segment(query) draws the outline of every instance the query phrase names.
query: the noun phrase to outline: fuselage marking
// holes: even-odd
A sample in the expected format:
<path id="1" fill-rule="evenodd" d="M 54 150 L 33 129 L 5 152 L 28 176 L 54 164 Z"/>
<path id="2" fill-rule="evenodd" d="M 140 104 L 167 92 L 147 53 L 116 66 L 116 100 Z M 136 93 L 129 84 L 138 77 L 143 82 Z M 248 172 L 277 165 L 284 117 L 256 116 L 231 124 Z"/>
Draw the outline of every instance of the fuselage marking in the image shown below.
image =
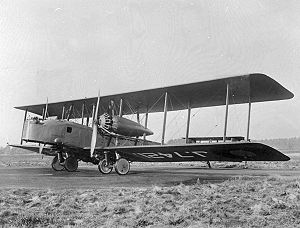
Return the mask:
<path id="1" fill-rule="evenodd" d="M 167 158 L 172 159 L 174 156 L 182 158 L 194 158 L 198 156 L 203 157 L 201 158 L 206 158 L 208 152 L 204 151 L 197 151 L 189 152 L 191 151 L 183 152 L 178 152 L 174 151 L 173 153 L 168 153 L 154 152 L 150 152 L 138 153 L 136 154 L 145 157 L 149 159 L 162 159 Z"/>

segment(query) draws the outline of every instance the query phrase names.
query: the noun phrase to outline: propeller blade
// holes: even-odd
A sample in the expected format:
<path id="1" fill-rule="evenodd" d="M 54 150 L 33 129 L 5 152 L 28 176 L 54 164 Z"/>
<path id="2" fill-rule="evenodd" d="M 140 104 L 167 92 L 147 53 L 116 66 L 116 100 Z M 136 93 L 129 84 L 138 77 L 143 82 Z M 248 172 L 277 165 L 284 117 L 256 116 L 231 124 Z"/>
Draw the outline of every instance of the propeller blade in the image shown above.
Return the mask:
<path id="1" fill-rule="evenodd" d="M 90 156 L 93 157 L 94 151 L 96 146 L 97 134 L 97 124 L 93 124 L 93 130 L 92 134 L 91 145 Z"/>
<path id="2" fill-rule="evenodd" d="M 116 115 L 115 114 L 115 105 L 113 100 L 111 100 L 110 103 L 110 111 L 112 116 Z"/>
<path id="3" fill-rule="evenodd" d="M 98 117 L 98 113 L 100 101 L 100 91 L 99 89 L 98 94 L 97 104 L 96 106 L 95 115 L 94 117 L 97 121 Z"/>
<path id="4" fill-rule="evenodd" d="M 92 157 L 93 156 L 96 145 L 97 138 L 98 118 L 98 113 L 100 101 L 100 91 L 98 92 L 98 96 L 97 103 L 95 112 L 92 128 L 93 128 L 91 142 L 90 156 Z"/>

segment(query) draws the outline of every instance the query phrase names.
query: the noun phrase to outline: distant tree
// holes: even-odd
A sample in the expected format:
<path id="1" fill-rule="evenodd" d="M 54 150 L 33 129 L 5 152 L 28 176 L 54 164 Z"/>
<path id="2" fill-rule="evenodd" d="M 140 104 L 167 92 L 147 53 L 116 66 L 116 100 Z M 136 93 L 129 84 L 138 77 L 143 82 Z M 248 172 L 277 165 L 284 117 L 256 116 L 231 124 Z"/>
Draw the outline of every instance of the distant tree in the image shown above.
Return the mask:
<path id="1" fill-rule="evenodd" d="M 285 138 L 273 139 L 255 140 L 256 142 L 260 142 L 278 149 L 280 150 L 291 151 L 299 150 L 300 152 L 300 137 L 295 137 L 291 138 Z"/>

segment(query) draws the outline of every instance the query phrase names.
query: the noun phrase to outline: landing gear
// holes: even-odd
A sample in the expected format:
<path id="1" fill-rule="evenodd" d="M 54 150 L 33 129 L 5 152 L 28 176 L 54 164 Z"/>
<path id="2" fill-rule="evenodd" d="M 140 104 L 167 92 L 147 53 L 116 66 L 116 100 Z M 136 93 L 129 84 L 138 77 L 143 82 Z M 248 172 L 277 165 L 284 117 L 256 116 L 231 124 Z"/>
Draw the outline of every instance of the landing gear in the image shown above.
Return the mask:
<path id="1" fill-rule="evenodd" d="M 104 159 L 103 156 L 98 164 L 98 167 L 99 171 L 103 174 L 108 174 L 112 172 L 113 168 L 114 167 L 115 167 L 115 171 L 120 175 L 125 175 L 129 172 L 130 168 L 130 165 L 128 160 L 124 158 L 120 158 L 119 154 L 118 153 L 114 153 L 114 154 L 108 152 L 104 152 Z"/>
<path id="2" fill-rule="evenodd" d="M 113 167 L 112 165 L 108 164 L 107 160 L 105 159 L 102 160 L 101 159 L 98 165 L 98 168 L 100 172 L 104 174 L 108 174 L 112 171 Z"/>
<path id="3" fill-rule="evenodd" d="M 129 161 L 123 158 L 121 158 L 117 160 L 115 164 L 115 171 L 120 175 L 125 175 L 129 172 L 130 168 L 130 163 L 128 162 Z"/>
<path id="4" fill-rule="evenodd" d="M 62 171 L 66 168 L 60 163 L 60 158 L 59 160 L 58 155 L 56 155 L 53 159 L 51 165 L 53 170 L 58 171 Z"/>
<path id="5" fill-rule="evenodd" d="M 212 168 L 210 162 L 211 161 L 207 161 L 207 164 L 210 170 Z"/>
<path id="6" fill-rule="evenodd" d="M 65 159 L 64 166 L 67 171 L 72 172 L 76 171 L 78 167 L 78 161 L 76 157 L 72 156 L 71 156 L 69 157 L 68 157 Z"/>
<path id="7" fill-rule="evenodd" d="M 243 169 L 248 169 L 247 161 L 246 159 L 244 165 Z"/>

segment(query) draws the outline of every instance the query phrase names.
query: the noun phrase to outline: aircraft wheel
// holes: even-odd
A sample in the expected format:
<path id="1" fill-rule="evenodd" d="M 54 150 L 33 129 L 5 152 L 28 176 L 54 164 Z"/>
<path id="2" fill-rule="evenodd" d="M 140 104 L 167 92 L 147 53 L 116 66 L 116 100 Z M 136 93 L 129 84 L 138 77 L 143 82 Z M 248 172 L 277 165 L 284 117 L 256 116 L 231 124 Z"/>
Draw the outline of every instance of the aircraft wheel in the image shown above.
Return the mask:
<path id="1" fill-rule="evenodd" d="M 125 175 L 129 172 L 130 168 L 130 163 L 128 162 L 129 161 L 123 158 L 121 158 L 117 160 L 115 165 L 115 169 L 118 174 L 121 175 Z"/>
<path id="2" fill-rule="evenodd" d="M 58 158 L 58 155 L 56 155 L 53 159 L 51 165 L 53 170 L 58 171 L 62 171 L 66 168 L 64 166 L 60 164 L 60 162 Z"/>
<path id="3" fill-rule="evenodd" d="M 76 157 L 72 156 L 71 156 L 67 158 L 66 157 L 64 165 L 67 171 L 72 172 L 76 171 L 78 167 L 78 161 Z"/>
<path id="4" fill-rule="evenodd" d="M 108 174 L 112 171 L 113 167 L 111 165 L 107 165 L 107 163 L 105 159 L 102 160 L 101 159 L 98 165 L 98 168 L 100 172 L 104 174 Z"/>

